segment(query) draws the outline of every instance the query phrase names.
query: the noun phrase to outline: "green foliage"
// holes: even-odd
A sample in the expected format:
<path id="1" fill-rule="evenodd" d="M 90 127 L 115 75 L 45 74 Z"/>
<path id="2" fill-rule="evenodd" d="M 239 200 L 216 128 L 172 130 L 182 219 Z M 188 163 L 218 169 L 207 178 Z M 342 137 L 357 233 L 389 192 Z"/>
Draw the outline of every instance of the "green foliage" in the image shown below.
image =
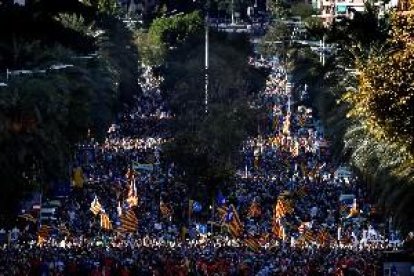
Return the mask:
<path id="1" fill-rule="evenodd" d="M 0 9 L 0 41 L 0 69 L 2 70 L 15 68 L 20 69 L 24 67 L 29 63 L 35 63 L 38 54 L 43 56 L 47 55 L 41 48 L 53 47 L 58 44 L 75 51 L 83 53 L 92 50 L 94 46 L 93 38 L 85 34 L 73 29 L 64 27 L 63 23 L 55 19 L 62 13 L 75 14 L 80 18 L 82 14 L 82 19 L 85 24 L 90 24 L 91 20 L 91 11 L 87 8 L 82 9 L 78 2 L 64 1 L 56 7 L 52 2 L 49 6 L 47 0 L 35 1 L 23 9 L 15 5 L 9 6 L 6 5 Z M 32 55 L 32 51 L 38 53 Z"/>
<path id="2" fill-rule="evenodd" d="M 67 13 L 60 13 L 56 18 L 57 21 L 61 22 L 62 25 L 66 28 L 71 29 L 79 33 L 81 33 L 85 35 L 91 35 L 93 26 L 93 22 L 88 24 L 89 23 L 86 23 L 85 19 L 82 15 L 78 15 L 74 13 L 71 14 Z"/>
<path id="3" fill-rule="evenodd" d="M 202 18 L 198 12 L 191 12 L 193 13 L 186 14 L 176 15 L 164 18 L 158 18 L 153 21 L 149 29 L 149 34 L 152 38 L 152 42 L 157 43 L 164 43 L 169 46 L 173 46 L 183 42 L 184 40 L 198 31 L 202 28 L 203 24 Z"/>
<path id="4" fill-rule="evenodd" d="M 275 21 L 269 28 L 265 35 L 261 40 L 259 45 L 259 49 L 262 54 L 271 56 L 274 55 L 278 55 L 284 57 L 286 56 L 289 41 L 292 30 L 289 26 L 281 21 Z"/>
<path id="5" fill-rule="evenodd" d="M 359 122 L 359 131 L 352 132 L 348 138 L 352 142 L 353 162 L 365 173 L 373 176 L 379 196 L 388 211 L 393 212 L 398 222 L 403 226 L 414 226 L 414 217 L 408 202 L 412 202 L 414 194 L 414 136 L 412 131 L 413 127 L 413 93 L 410 88 L 413 84 L 413 79 L 411 73 L 413 69 L 412 62 L 414 55 L 414 48 L 410 32 L 413 28 L 413 14 L 408 13 L 404 14 L 393 14 L 391 18 L 391 31 L 387 44 L 391 49 L 369 55 L 366 62 L 358 62 L 357 67 L 359 71 L 358 82 L 358 92 L 350 91 L 344 95 L 343 99 L 351 106 L 347 116 Z M 384 178 L 393 178 L 393 182 L 382 182 Z"/>
<path id="6" fill-rule="evenodd" d="M 324 27 L 322 19 L 318 17 L 314 17 L 310 16 L 310 17 L 304 19 L 304 21 L 305 27 L 311 39 L 315 39 L 319 40 L 322 39 L 326 31 L 325 27 Z"/>
<path id="7" fill-rule="evenodd" d="M 388 36 L 389 27 L 387 21 L 384 19 L 378 19 L 378 14 L 374 7 L 368 4 L 367 4 L 365 12 L 355 12 L 353 19 L 344 18 L 343 20 L 335 23 L 328 32 L 328 42 L 332 41 L 338 44 L 341 48 L 340 55 L 342 56 L 346 55 L 346 59 L 348 62 L 347 66 L 354 68 L 356 60 L 365 60 L 370 55 L 372 51 L 384 44 Z"/>
<path id="8" fill-rule="evenodd" d="M 180 14 L 167 17 L 156 18 L 151 24 L 148 32 L 142 31 L 138 31 L 135 36 L 136 42 L 140 45 L 139 49 L 141 58 L 146 64 L 155 65 L 161 65 L 166 58 L 167 52 L 170 47 L 176 47 L 184 42 L 188 38 L 198 33 L 203 28 L 203 21 L 198 11 L 185 14 Z"/>
<path id="9" fill-rule="evenodd" d="M 303 3 L 302 3 L 298 2 L 300 3 L 295 3 L 291 6 L 290 11 L 292 16 L 299 16 L 303 19 L 305 19 L 311 17 L 313 13 L 313 8 L 311 4 Z"/>
<path id="10" fill-rule="evenodd" d="M 86 0 L 83 2 L 87 5 L 91 6 L 101 13 L 107 14 L 110 15 L 116 15 L 120 12 L 118 2 L 115 0 Z"/>
<path id="11" fill-rule="evenodd" d="M 1 124 L 0 147 L 2 151 L 0 163 L 8 165 L 1 167 L 0 172 L 6 187 L 17 185 L 28 186 L 28 179 L 22 175 L 30 176 L 29 180 L 36 176 L 45 189 L 51 181 L 67 176 L 67 166 L 70 156 L 70 152 L 74 143 L 86 138 L 87 130 L 90 129 L 95 133 L 106 130 L 113 111 L 113 103 L 116 95 L 110 79 L 102 69 L 105 65 L 97 61 L 96 64 L 90 64 L 87 68 L 79 66 L 58 73 L 54 72 L 36 76 L 13 78 L 6 88 L 2 89 L 0 96 L 0 112 Z M 16 206 L 17 198 L 11 202 L 7 193 L 1 193 L 0 201 L 2 210 L 8 210 Z M 27 188 L 19 193 L 31 191 Z M 35 172 L 31 171 L 33 167 L 37 168 Z"/>
<path id="12" fill-rule="evenodd" d="M 288 12 L 288 6 L 286 2 L 282 0 L 268 0 L 267 3 L 268 8 L 271 12 L 272 16 L 276 18 L 284 18 L 287 16 Z"/>
<path id="13" fill-rule="evenodd" d="M 96 42 L 99 56 L 103 58 L 106 61 L 108 70 L 113 77 L 118 88 L 118 100 L 117 104 L 119 108 L 123 104 L 128 104 L 132 98 L 140 89 L 136 81 L 139 75 L 138 68 L 138 62 L 139 58 L 138 47 L 133 32 L 124 26 L 126 25 L 118 18 L 110 16 L 104 16 L 96 25 L 106 32 L 98 38 Z"/>
<path id="14" fill-rule="evenodd" d="M 139 90 L 137 82 L 138 74 L 138 53 L 132 32 L 127 29 L 121 20 L 107 12 L 97 13 L 95 7 L 87 6 L 71 0 L 59 2 L 46 0 L 32 1 L 24 8 L 6 4 L 0 12 L 0 29 L 2 33 L 0 40 L 0 69 L 46 70 L 46 73 L 38 73 L 22 76 L 13 76 L 9 79 L 7 87 L 2 87 L 0 92 L 0 148 L 2 152 L 0 159 L 0 176 L 4 182 L 0 196 L 0 223 L 14 214 L 20 198 L 40 186 L 46 191 L 53 180 L 67 179 L 72 149 L 76 143 L 85 139 L 89 131 L 97 139 L 103 138 L 116 110 L 124 103 L 128 103 Z M 68 64 L 74 66 L 61 70 L 47 70 L 51 65 Z M 81 56 L 96 51 L 95 57 L 85 59 Z M 102 34 L 97 37 L 92 36 L 95 30 L 100 30 Z"/>
<path id="15" fill-rule="evenodd" d="M 398 32 L 398 24 L 393 26 L 394 39 L 385 40 L 390 34 L 386 23 L 378 20 L 373 10 L 369 9 L 365 12 L 356 14 L 353 20 L 346 20 L 333 26 L 330 38 L 341 46 L 340 50 L 327 61 L 325 68 L 321 68 L 316 56 L 308 52 L 305 58 L 293 59 L 293 73 L 295 80 L 304 80 L 310 85 L 311 99 L 325 125 L 332 140 L 335 154 L 352 164 L 370 188 L 372 198 L 376 200 L 388 215 L 393 215 L 395 223 L 404 230 L 411 229 L 414 224 L 414 214 L 410 205 L 414 197 L 413 180 L 413 159 L 410 153 L 410 134 L 403 129 L 410 129 L 410 115 L 409 90 L 404 86 L 411 81 L 409 76 L 412 44 L 408 31 Z M 409 21 L 403 20 L 399 30 L 409 30 Z M 382 124 L 387 124 L 392 130 L 390 134 L 383 130 L 379 131 Z M 351 75 L 344 69 L 357 67 L 357 75 Z M 391 128 L 393 122 L 396 122 L 395 128 Z M 290 54 L 299 57 L 300 53 Z M 393 46 L 390 52 L 387 46 Z"/>

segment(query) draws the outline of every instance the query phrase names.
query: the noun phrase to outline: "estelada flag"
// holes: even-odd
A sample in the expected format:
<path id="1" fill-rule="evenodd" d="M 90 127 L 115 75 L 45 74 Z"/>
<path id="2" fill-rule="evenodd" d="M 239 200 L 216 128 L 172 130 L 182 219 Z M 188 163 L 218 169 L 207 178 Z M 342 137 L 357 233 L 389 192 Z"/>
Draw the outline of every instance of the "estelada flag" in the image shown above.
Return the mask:
<path id="1" fill-rule="evenodd" d="M 100 214 L 100 218 L 101 220 L 100 225 L 101 223 L 101 228 L 107 230 L 111 230 L 113 229 L 112 225 L 112 221 L 111 223 L 109 216 L 105 213 L 104 212 Z"/>
<path id="2" fill-rule="evenodd" d="M 317 242 L 322 246 L 326 246 L 329 245 L 330 239 L 331 241 L 331 236 L 327 229 L 321 229 L 318 234 L 316 238 Z"/>
<path id="3" fill-rule="evenodd" d="M 239 237 L 242 235 L 243 231 L 243 227 L 244 227 L 240 220 L 238 213 L 234 205 L 230 205 L 229 207 L 225 207 L 225 206 L 217 208 L 218 213 L 221 218 L 223 225 L 227 225 L 230 234 L 234 237 Z"/>
<path id="4" fill-rule="evenodd" d="M 252 236 L 248 236 L 244 241 L 244 242 L 248 248 L 255 252 L 259 251 L 261 246 L 257 238 L 256 238 Z"/>
<path id="5" fill-rule="evenodd" d="M 353 200 L 352 208 L 351 208 L 349 213 L 347 217 L 345 218 L 351 218 L 355 217 L 359 215 L 358 207 L 356 199 Z"/>
<path id="6" fill-rule="evenodd" d="M 225 205 L 227 202 L 226 198 L 224 196 L 220 190 L 219 191 L 216 199 L 217 203 L 217 204 L 219 207 Z"/>
<path id="7" fill-rule="evenodd" d="M 262 212 L 260 204 L 258 202 L 254 201 L 249 208 L 248 215 L 248 217 L 255 218 L 256 218 L 260 217 L 262 213 L 261 214 L 261 210 Z"/>
<path id="8" fill-rule="evenodd" d="M 120 216 L 121 226 L 119 229 L 121 232 L 136 232 L 138 228 L 138 220 L 134 210 L 133 209 L 129 209 L 128 211 L 124 213 Z"/>
<path id="9" fill-rule="evenodd" d="M 283 226 L 281 224 L 279 219 L 275 219 L 274 221 L 273 219 L 272 232 L 275 236 L 275 237 L 279 239 L 283 239 Z"/>
<path id="10" fill-rule="evenodd" d="M 240 220 L 238 213 L 234 205 L 230 205 L 229 209 L 228 210 L 228 216 L 232 211 L 233 213 L 232 217 L 231 215 L 231 220 L 227 222 L 228 224 L 230 234 L 234 237 L 239 237 L 242 235 L 243 231 L 243 225 Z"/>
<path id="11" fill-rule="evenodd" d="M 315 236 L 312 230 L 309 229 L 305 230 L 305 231 L 303 235 L 304 239 L 307 243 L 311 243 L 311 242 L 315 241 Z"/>
<path id="12" fill-rule="evenodd" d="M 274 218 L 279 219 L 284 217 L 288 214 L 290 214 L 294 211 L 291 200 L 290 200 L 283 198 L 279 198 L 276 203 L 275 207 L 274 208 Z"/>
<path id="13" fill-rule="evenodd" d="M 102 210 L 102 206 L 98 200 L 98 199 L 99 198 L 95 197 L 91 204 L 90 209 L 90 210 L 94 215 L 98 215 Z"/>

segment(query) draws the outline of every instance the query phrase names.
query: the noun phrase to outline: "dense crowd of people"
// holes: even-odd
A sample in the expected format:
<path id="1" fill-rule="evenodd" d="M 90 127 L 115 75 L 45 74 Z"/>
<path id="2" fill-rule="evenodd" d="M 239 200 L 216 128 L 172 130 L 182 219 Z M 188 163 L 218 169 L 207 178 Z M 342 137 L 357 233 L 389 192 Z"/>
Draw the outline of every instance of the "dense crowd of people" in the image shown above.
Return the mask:
<path id="1" fill-rule="evenodd" d="M 91 140 L 79 146 L 76 156 L 78 168 L 82 168 L 82 177 L 68 197 L 62 200 L 54 220 L 44 223 L 54 227 L 39 244 L 36 226 L 33 222 L 19 231 L 17 237 L 0 251 L 0 275 L 221 275 L 376 275 L 381 268 L 382 250 L 389 247 L 389 229 L 383 227 L 362 183 L 347 168 L 338 165 L 330 154 L 328 142 L 313 110 L 304 103 L 293 103 L 293 96 L 287 84 L 286 69 L 275 59 L 250 59 L 251 64 L 272 69 L 265 90 L 258 95 L 258 101 L 267 111 L 268 116 L 259 136 L 248 139 L 243 146 L 244 161 L 236 175 L 236 186 L 225 198 L 234 205 L 244 231 L 241 236 L 233 236 L 225 231 L 209 233 L 199 231 L 195 224 L 188 225 L 185 214 L 178 214 L 176 210 L 189 210 L 185 187 L 174 185 L 175 164 L 162 164 L 162 144 L 172 138 L 166 123 L 172 116 L 159 88 L 162 78 L 155 76 L 150 68 L 145 69 L 140 83 L 143 90 L 128 110 L 119 115 L 117 123 L 112 125 L 104 142 L 99 144 Z M 135 231 L 126 234 L 118 231 L 122 223 L 122 213 L 130 207 L 126 199 L 134 193 L 139 197 L 136 212 L 139 222 Z M 111 219 L 111 229 L 103 229 L 101 220 L 89 210 L 94 199 L 98 199 L 104 213 Z M 257 239 L 258 248 L 250 248 L 243 240 L 247 236 Z M 213 220 L 225 226 L 225 219 L 217 214 Z M 164 202 L 169 204 L 164 213 L 160 207 Z M 131 173 L 135 166 L 141 166 L 138 173 Z"/>

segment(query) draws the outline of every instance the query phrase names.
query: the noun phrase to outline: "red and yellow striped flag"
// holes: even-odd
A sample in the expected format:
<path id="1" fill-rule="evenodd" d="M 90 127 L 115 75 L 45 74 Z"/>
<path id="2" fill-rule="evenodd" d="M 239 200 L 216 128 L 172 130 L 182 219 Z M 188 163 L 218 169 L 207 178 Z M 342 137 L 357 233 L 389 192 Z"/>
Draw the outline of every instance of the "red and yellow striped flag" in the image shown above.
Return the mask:
<path id="1" fill-rule="evenodd" d="M 163 218 L 169 218 L 172 214 L 172 208 L 167 204 L 161 201 L 160 204 L 160 211 Z"/>
<path id="2" fill-rule="evenodd" d="M 305 231 L 303 235 L 304 240 L 308 243 L 314 242 L 315 240 L 315 236 L 312 230 L 308 229 L 306 230 Z"/>
<path id="3" fill-rule="evenodd" d="M 38 233 L 38 244 L 40 245 L 47 241 L 47 240 L 50 236 L 50 232 L 51 232 L 53 228 L 50 226 L 46 225 L 42 225 L 39 229 L 37 235 Z"/>
<path id="4" fill-rule="evenodd" d="M 112 221 L 111 223 L 109 216 L 104 212 L 100 214 L 100 224 L 102 229 L 108 230 L 112 230 L 113 229 L 112 225 Z"/>
<path id="5" fill-rule="evenodd" d="M 288 214 L 289 214 L 293 213 L 294 209 L 292 205 L 292 201 L 284 198 L 279 198 L 276 203 L 274 209 L 274 213 L 273 215 L 275 219 L 279 219 L 284 217 Z"/>
<path id="6" fill-rule="evenodd" d="M 254 201 L 249 208 L 249 210 L 247 216 L 253 218 L 257 218 L 261 216 L 262 212 L 260 204 L 255 201 Z"/>
<path id="7" fill-rule="evenodd" d="M 90 210 L 94 215 L 98 215 L 102 210 L 102 206 L 98 200 L 98 199 L 99 198 L 95 197 L 91 204 L 90 209 Z"/>
<path id="8" fill-rule="evenodd" d="M 279 219 L 275 219 L 274 221 L 273 219 L 272 232 L 275 236 L 275 237 L 279 239 L 283 239 L 283 232 L 284 230 L 282 225 L 281 224 Z"/>
<path id="9" fill-rule="evenodd" d="M 257 238 L 250 236 L 248 236 L 244 241 L 245 245 L 252 250 L 252 251 L 257 252 L 259 251 L 261 246 Z"/>
<path id="10" fill-rule="evenodd" d="M 128 211 L 122 214 L 120 218 L 121 224 L 121 226 L 119 230 L 122 232 L 133 232 L 137 231 L 138 225 L 138 220 L 133 209 L 129 209 Z"/>
<path id="11" fill-rule="evenodd" d="M 236 209 L 233 205 L 230 206 L 232 207 L 234 213 L 233 218 L 228 224 L 230 234 L 234 237 L 239 237 L 242 235 L 243 231 L 243 225 L 240 220 L 238 213 Z"/>
<path id="12" fill-rule="evenodd" d="M 138 202 L 139 202 L 138 196 L 134 195 L 130 196 L 126 199 L 126 200 L 129 206 L 132 207 L 138 206 Z"/>
<path id="13" fill-rule="evenodd" d="M 321 246 L 325 246 L 329 245 L 330 239 L 331 241 L 331 236 L 328 230 L 326 229 L 321 229 L 318 234 L 316 238 L 317 241 Z"/>

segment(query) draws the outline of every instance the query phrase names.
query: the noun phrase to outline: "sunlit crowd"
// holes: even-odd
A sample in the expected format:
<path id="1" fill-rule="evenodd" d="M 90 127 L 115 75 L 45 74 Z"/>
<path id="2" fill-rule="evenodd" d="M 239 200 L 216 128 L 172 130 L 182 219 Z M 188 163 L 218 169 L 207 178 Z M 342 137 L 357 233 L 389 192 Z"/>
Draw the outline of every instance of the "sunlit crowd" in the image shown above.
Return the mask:
<path id="1" fill-rule="evenodd" d="M 188 225 L 188 190 L 175 183 L 176 169 L 174 163 L 164 163 L 162 147 L 172 136 L 167 125 L 172 115 L 159 87 L 163 79 L 155 75 L 150 67 L 145 67 L 140 82 L 142 91 L 109 129 L 105 141 L 99 144 L 91 139 L 78 147 L 75 166 L 82 169 L 82 183 L 73 189 L 68 197 L 62 200 L 55 219 L 49 222 L 54 228 L 39 245 L 37 223 L 28 223 L 18 230 L 15 238 L 0 250 L 0 275 L 377 275 L 381 268 L 382 250 L 399 246 L 388 241 L 398 239 L 398 233 L 389 228 L 371 202 L 363 184 L 350 169 L 334 160 L 329 147 L 329 140 L 320 124 L 316 113 L 307 102 L 296 99 L 289 87 L 286 70 L 277 59 L 252 58 L 248 61 L 252 66 L 265 67 L 271 70 L 265 89 L 258 94 L 257 100 L 267 113 L 259 137 L 250 137 L 242 146 L 243 159 L 237 172 L 235 188 L 223 196 L 228 203 L 232 203 L 241 221 L 243 234 L 236 237 L 227 232 L 225 227 L 215 227 L 204 218 L 198 222 L 207 226 L 207 231 L 199 231 L 196 215 Z M 127 234 L 116 231 L 122 224 L 121 214 L 129 207 L 125 199 L 132 190 L 140 198 L 136 208 L 138 223 L 136 231 Z M 104 213 L 111 219 L 112 229 L 102 229 L 102 221 L 89 210 L 94 199 L 98 199 Z M 131 164 L 151 164 L 130 179 Z M 259 247 L 251 249 L 244 241 L 246 237 L 254 237 Z M 226 224 L 218 212 L 208 220 L 215 221 L 214 225 Z M 160 212 L 160 202 L 168 203 L 168 213 Z M 277 201 L 283 208 L 277 215 Z M 67 232 L 57 230 L 64 228 Z"/>

